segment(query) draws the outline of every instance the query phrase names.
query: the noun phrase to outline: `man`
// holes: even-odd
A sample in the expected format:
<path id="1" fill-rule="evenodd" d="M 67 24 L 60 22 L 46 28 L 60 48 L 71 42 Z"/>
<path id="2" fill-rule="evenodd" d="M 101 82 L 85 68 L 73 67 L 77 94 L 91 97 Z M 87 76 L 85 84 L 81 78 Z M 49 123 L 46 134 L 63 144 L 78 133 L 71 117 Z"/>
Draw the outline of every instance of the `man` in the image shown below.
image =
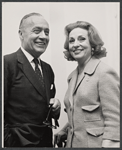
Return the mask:
<path id="1" fill-rule="evenodd" d="M 36 13 L 31 13 L 25 16 L 24 16 L 20 23 L 19 30 L 19 35 L 21 42 L 21 48 L 16 52 L 5 56 L 4 59 L 4 123 L 5 121 L 4 130 L 4 147 L 52 147 L 52 119 L 50 118 L 54 118 L 56 122 L 59 118 L 61 105 L 58 99 L 54 98 L 55 94 L 54 74 L 50 65 L 42 61 L 40 57 L 45 51 L 47 47 L 49 40 L 49 26 L 46 20 L 40 14 Z M 52 104 L 52 109 L 49 110 L 49 104 Z"/>

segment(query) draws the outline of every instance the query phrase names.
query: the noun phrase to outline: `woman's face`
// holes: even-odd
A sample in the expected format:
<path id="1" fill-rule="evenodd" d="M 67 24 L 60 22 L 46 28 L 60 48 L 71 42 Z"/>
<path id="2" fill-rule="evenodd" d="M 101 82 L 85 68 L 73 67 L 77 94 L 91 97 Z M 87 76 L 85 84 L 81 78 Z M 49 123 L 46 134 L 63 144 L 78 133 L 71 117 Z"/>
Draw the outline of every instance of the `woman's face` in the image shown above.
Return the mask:
<path id="1" fill-rule="evenodd" d="M 87 61 L 91 56 L 91 47 L 88 36 L 88 31 L 84 29 L 78 27 L 78 28 L 73 29 L 70 33 L 69 36 L 69 50 L 72 57 L 77 61 L 82 61 L 83 63 Z"/>

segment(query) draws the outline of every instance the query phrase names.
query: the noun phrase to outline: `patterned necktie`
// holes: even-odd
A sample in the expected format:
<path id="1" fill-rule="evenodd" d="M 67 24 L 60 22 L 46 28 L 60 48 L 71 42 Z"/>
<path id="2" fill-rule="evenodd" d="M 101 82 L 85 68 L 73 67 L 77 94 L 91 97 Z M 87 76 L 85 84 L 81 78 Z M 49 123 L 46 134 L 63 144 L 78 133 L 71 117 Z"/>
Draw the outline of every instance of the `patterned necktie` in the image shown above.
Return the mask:
<path id="1" fill-rule="evenodd" d="M 35 72 L 38 78 L 41 83 L 43 88 L 45 88 L 45 85 L 43 77 L 41 72 L 38 66 L 39 64 L 39 60 L 36 58 L 34 58 L 33 61 L 35 64 Z"/>

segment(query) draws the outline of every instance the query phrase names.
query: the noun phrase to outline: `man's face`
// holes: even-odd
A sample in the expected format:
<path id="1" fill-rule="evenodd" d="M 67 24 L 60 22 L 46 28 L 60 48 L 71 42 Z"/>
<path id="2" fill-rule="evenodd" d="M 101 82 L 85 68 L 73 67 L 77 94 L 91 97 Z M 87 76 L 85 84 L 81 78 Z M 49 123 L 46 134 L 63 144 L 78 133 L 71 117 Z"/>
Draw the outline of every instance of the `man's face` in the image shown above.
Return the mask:
<path id="1" fill-rule="evenodd" d="M 24 21 L 22 25 L 22 29 L 20 29 L 19 34 L 20 34 L 20 38 L 22 42 L 22 47 L 27 51 L 33 56 L 35 57 L 39 57 L 42 53 L 44 53 L 47 47 L 49 40 L 49 26 L 45 19 L 41 16 L 32 16 L 30 17 L 29 17 L 25 20 Z"/>

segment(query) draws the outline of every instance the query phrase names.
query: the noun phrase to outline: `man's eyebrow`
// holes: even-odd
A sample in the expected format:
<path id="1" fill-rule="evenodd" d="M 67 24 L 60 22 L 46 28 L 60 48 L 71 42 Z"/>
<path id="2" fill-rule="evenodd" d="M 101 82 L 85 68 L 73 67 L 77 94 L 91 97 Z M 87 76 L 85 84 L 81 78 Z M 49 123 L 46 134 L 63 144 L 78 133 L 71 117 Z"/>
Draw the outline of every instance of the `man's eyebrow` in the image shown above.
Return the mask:
<path id="1" fill-rule="evenodd" d="M 50 31 L 49 28 L 37 27 L 39 26 L 35 27 L 34 26 L 33 30 L 36 29 L 37 29 L 44 30 L 42 29 Z"/>
<path id="2" fill-rule="evenodd" d="M 43 29 L 40 27 L 34 27 L 33 30 L 36 29 Z"/>

